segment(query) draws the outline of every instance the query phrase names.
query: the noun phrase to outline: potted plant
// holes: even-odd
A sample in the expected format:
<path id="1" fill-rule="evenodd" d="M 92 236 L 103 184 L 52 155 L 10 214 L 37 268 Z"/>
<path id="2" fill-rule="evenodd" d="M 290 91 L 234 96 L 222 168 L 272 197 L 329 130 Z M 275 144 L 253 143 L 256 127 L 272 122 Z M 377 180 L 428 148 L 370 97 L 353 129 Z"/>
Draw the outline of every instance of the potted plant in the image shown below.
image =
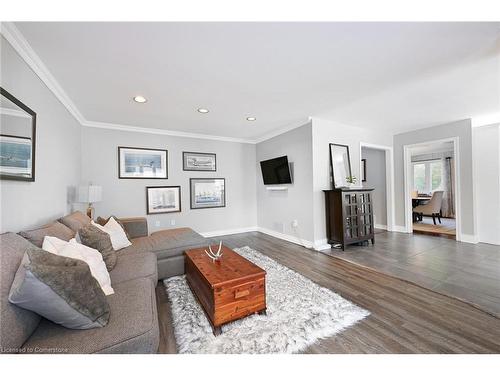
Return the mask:
<path id="1" fill-rule="evenodd" d="M 351 187 L 355 185 L 357 180 L 356 176 L 352 175 L 346 177 L 346 181 L 349 187 Z"/>

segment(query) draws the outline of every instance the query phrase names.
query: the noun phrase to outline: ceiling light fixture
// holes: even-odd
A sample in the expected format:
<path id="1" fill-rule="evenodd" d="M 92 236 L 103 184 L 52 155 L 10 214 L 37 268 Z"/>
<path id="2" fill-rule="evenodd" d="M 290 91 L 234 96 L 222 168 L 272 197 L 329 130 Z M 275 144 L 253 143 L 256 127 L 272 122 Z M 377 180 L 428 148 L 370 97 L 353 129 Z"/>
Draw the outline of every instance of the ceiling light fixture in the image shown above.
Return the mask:
<path id="1" fill-rule="evenodd" d="M 209 111 L 208 109 L 204 108 L 201 108 L 197 109 L 198 112 L 204 114 L 208 113 Z"/>
<path id="2" fill-rule="evenodd" d="M 246 120 L 249 121 L 256 121 L 256 118 L 254 117 L 247 117 Z"/>
<path id="3" fill-rule="evenodd" d="M 148 100 L 144 97 L 139 95 L 140 96 L 136 96 L 132 99 L 136 102 L 139 103 L 144 103 Z"/>

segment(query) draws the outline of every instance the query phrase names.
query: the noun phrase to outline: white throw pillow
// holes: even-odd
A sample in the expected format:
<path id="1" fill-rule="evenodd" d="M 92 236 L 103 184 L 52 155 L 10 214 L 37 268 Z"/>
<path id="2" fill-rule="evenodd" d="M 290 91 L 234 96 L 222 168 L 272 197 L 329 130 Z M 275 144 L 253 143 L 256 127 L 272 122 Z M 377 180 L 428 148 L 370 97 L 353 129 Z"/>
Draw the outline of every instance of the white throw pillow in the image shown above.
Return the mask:
<path id="1" fill-rule="evenodd" d="M 43 241 L 42 248 L 44 250 L 57 255 L 59 254 L 59 250 L 68 244 L 68 242 L 60 239 L 56 237 L 49 236 L 45 236 Z"/>
<path id="2" fill-rule="evenodd" d="M 45 236 L 42 246 L 42 249 L 54 254 L 84 261 L 88 264 L 92 275 L 98 282 L 105 295 L 110 295 L 114 293 L 111 283 L 110 277 L 100 252 L 92 248 L 83 245 L 77 242 L 74 238 L 67 242 L 54 237 Z"/>
<path id="3" fill-rule="evenodd" d="M 114 250 L 119 250 L 129 246 L 132 244 L 128 239 L 126 234 L 121 225 L 117 223 L 113 217 L 110 217 L 107 223 L 103 226 L 99 225 L 93 221 L 90 223 L 105 232 L 109 234 L 111 241 Z"/>

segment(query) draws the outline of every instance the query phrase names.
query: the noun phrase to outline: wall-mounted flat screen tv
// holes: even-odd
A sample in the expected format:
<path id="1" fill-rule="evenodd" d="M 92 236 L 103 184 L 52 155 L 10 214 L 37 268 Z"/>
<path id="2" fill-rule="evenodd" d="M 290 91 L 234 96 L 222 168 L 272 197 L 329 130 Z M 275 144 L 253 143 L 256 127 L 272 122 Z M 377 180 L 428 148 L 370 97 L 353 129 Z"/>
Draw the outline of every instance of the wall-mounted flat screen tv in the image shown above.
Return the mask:
<path id="1" fill-rule="evenodd" d="M 291 184 L 291 177 L 288 160 L 287 156 L 280 157 L 263 161 L 260 162 L 262 171 L 263 181 L 265 185 L 284 184 Z"/>

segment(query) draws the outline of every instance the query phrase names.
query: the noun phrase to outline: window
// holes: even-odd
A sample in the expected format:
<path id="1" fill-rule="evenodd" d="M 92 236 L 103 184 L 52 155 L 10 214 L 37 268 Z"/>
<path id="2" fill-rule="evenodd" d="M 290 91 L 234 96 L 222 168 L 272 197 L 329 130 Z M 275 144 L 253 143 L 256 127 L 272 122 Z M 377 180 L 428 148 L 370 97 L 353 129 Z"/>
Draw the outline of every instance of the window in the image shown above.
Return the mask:
<path id="1" fill-rule="evenodd" d="M 425 171 L 425 165 L 424 163 L 420 163 L 418 164 L 414 164 L 414 190 L 421 192 L 421 191 L 425 191 L 426 186 Z"/>
<path id="2" fill-rule="evenodd" d="M 413 185 L 414 189 L 420 193 L 430 193 L 433 191 L 438 190 L 442 188 L 443 172 L 443 164 L 442 160 L 434 160 L 436 161 L 417 162 L 413 163 Z"/>

